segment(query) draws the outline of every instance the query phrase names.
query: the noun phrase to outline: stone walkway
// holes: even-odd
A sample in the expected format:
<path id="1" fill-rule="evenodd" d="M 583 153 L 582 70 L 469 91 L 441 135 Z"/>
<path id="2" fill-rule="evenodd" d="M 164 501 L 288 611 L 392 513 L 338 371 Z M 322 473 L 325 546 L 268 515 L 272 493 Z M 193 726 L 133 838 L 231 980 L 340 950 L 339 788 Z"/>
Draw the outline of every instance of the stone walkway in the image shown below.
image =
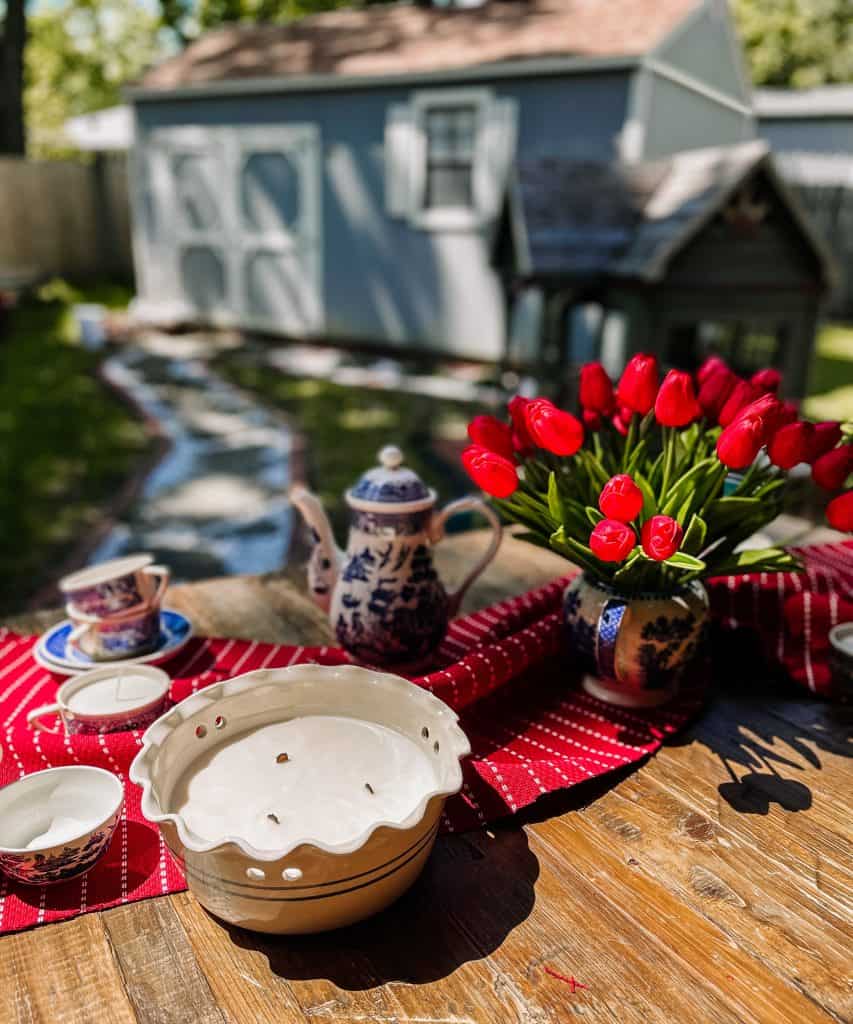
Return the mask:
<path id="1" fill-rule="evenodd" d="M 285 497 L 290 477 L 291 436 L 285 423 L 215 374 L 204 359 L 211 351 L 209 338 L 179 337 L 150 333 L 135 337 L 134 343 L 106 362 L 104 371 L 112 383 L 130 395 L 159 425 L 171 441 L 171 449 L 146 480 L 142 491 L 123 521 L 118 522 L 90 558 L 99 561 L 133 551 L 147 550 L 171 567 L 175 580 L 191 580 L 223 574 L 268 572 L 284 566 L 295 516 Z"/>

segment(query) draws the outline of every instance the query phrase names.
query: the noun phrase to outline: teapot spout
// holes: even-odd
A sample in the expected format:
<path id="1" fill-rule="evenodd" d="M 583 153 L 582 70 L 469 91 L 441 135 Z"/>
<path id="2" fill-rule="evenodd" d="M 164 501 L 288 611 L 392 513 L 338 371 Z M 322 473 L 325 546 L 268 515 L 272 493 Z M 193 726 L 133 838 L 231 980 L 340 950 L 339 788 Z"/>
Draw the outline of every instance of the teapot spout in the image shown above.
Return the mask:
<path id="1" fill-rule="evenodd" d="M 330 523 L 319 498 L 302 485 L 298 484 L 292 487 L 289 494 L 292 504 L 297 507 L 311 530 L 314 542 L 307 568 L 308 584 L 312 599 L 322 609 L 328 612 L 331 603 L 332 593 L 338 578 L 343 554 L 335 543 Z"/>

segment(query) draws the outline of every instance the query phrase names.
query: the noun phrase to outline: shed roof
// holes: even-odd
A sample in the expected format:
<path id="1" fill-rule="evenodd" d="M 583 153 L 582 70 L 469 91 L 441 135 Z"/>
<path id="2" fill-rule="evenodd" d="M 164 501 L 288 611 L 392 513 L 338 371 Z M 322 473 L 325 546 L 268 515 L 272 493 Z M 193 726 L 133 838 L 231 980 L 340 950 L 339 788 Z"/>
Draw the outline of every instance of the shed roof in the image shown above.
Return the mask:
<path id="1" fill-rule="evenodd" d="M 758 89 L 753 92 L 755 110 L 759 118 L 803 118 L 826 117 L 853 117 L 853 85 L 829 85 L 808 89 L 797 90 L 775 89 Z"/>
<path id="2" fill-rule="evenodd" d="M 651 49 L 677 26 L 700 0 L 494 0 L 479 8 L 426 8 L 403 3 L 344 9 L 313 15 L 282 25 L 232 25 L 206 34 L 179 54 L 150 70 L 141 83 L 143 90 L 168 90 L 238 79 L 322 75 L 373 76 L 417 74 L 526 59 L 577 56 L 594 58 L 639 55 Z"/>
<path id="3" fill-rule="evenodd" d="M 664 278 L 671 260 L 722 208 L 746 179 L 760 168 L 766 174 L 820 263 L 824 282 L 831 285 L 835 275 L 833 259 L 798 202 L 776 173 L 767 144 L 757 140 L 739 144 L 680 152 L 664 160 L 630 165 L 556 158 L 520 162 L 508 193 L 510 220 L 521 275 L 532 278 L 613 276 L 658 281 Z"/>

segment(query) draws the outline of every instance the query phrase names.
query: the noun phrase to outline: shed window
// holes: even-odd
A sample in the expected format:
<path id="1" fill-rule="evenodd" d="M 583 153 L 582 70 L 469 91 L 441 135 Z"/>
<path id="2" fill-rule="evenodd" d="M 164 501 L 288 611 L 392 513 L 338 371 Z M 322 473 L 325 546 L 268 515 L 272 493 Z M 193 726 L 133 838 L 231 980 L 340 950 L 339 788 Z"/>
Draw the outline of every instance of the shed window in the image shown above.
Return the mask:
<path id="1" fill-rule="evenodd" d="M 477 109 L 473 104 L 460 106 L 435 107 L 427 111 L 425 124 L 427 145 L 426 189 L 425 204 L 427 208 L 473 207 L 473 169 L 476 137 Z"/>

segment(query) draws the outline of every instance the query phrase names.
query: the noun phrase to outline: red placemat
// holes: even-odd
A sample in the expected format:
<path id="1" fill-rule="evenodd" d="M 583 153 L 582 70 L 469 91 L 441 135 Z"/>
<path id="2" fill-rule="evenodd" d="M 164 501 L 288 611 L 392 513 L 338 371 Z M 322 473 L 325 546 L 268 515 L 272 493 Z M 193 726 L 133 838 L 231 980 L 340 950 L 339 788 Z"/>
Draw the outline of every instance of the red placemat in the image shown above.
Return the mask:
<path id="1" fill-rule="evenodd" d="M 440 651 L 437 671 L 416 680 L 461 712 L 461 723 L 472 743 L 472 755 L 465 764 L 463 791 L 448 802 L 442 825 L 446 832 L 474 828 L 531 804 L 538 797 L 637 762 L 651 754 L 697 710 L 702 696 L 693 690 L 663 708 L 636 712 L 614 708 L 573 690 L 561 649 L 560 605 L 565 579 L 453 622 Z M 168 855 L 157 829 L 141 818 L 138 788 L 127 780 L 127 770 L 140 745 L 140 731 L 68 738 L 36 732 L 26 726 L 26 711 L 51 699 L 61 679 L 40 668 L 30 654 L 36 639 L 0 630 L 0 783 L 5 784 L 29 772 L 61 764 L 90 763 L 116 772 L 125 780 L 126 807 L 109 851 L 87 876 L 51 887 L 27 887 L 4 878 L 0 884 L 0 932 L 8 932 L 186 888 L 183 875 Z M 853 561 L 850 544 L 804 550 L 808 568 L 806 577 L 737 577 L 715 581 L 711 588 L 714 609 L 727 626 L 746 626 L 758 621 L 768 628 L 769 647 L 816 689 L 826 667 L 819 648 L 814 605 L 827 601 L 826 628 L 853 593 Z M 236 640 L 195 638 L 167 667 L 174 678 L 170 696 L 177 702 L 205 685 L 262 667 L 277 667 L 309 661 L 332 664 L 349 660 L 339 649 L 280 646 Z M 800 600 L 801 618 L 792 613 L 788 598 Z M 786 627 L 785 610 L 795 629 Z"/>

